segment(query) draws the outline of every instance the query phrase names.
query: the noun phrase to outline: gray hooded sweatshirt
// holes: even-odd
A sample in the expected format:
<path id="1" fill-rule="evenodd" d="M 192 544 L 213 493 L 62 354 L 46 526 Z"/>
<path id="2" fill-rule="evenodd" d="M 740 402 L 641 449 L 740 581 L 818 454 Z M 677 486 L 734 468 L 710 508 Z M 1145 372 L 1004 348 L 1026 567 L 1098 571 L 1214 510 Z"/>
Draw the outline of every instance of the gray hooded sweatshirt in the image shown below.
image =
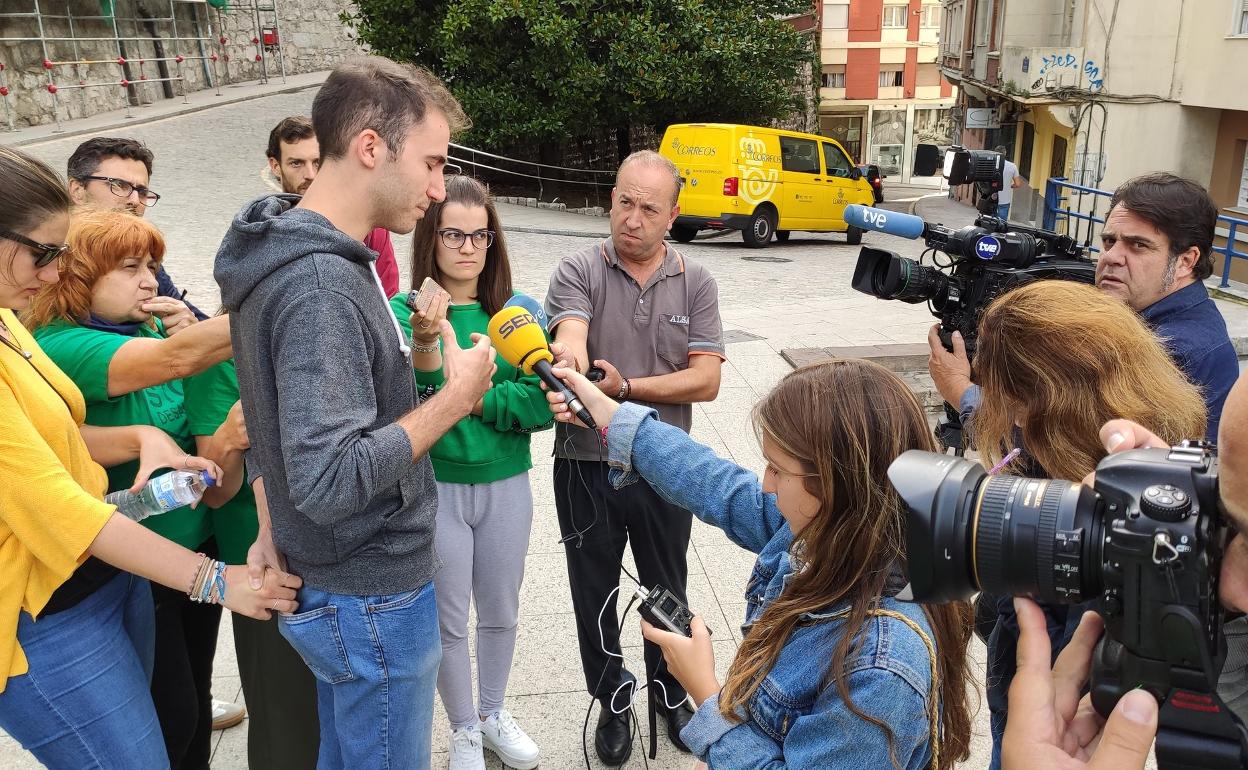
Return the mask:
<path id="1" fill-rule="evenodd" d="M 276 547 L 285 554 L 290 569 L 312 587 L 333 593 L 376 596 L 410 591 L 427 583 L 434 574 L 433 544 L 437 495 L 431 462 L 426 454 L 413 462 L 410 440 L 396 420 L 416 406 L 411 366 L 371 265 L 377 254 L 339 230 L 321 215 L 296 207 L 299 196 L 281 195 L 254 200 L 236 216 L 216 256 L 214 274 L 231 315 L 231 335 L 251 449 L 247 459 L 250 474 L 263 475 Z"/>

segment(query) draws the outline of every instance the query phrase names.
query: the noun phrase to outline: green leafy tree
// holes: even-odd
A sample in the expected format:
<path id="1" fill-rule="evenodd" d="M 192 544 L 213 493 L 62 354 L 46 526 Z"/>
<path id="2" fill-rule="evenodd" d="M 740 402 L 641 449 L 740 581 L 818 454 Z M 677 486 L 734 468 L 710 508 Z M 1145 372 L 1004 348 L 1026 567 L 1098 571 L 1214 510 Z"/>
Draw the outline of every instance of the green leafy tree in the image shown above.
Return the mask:
<path id="1" fill-rule="evenodd" d="M 709 121 L 760 123 L 791 115 L 800 103 L 801 71 L 815 60 L 809 38 L 799 33 L 782 17 L 811 10 L 809 0 L 358 0 L 356 13 L 343 17 L 376 53 L 427 66 L 446 80 L 473 120 L 473 130 L 466 140 L 481 147 L 499 149 L 527 142 L 558 144 L 615 130 L 620 153 L 626 152 L 629 126 L 647 125 L 659 130 L 672 122 Z"/>

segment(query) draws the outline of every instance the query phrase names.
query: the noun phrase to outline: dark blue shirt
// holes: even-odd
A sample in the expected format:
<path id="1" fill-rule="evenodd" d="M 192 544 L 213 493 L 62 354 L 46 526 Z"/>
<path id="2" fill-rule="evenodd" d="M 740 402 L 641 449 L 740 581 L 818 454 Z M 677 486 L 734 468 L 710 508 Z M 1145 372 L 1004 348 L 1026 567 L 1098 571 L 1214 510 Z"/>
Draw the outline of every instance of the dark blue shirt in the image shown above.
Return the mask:
<path id="1" fill-rule="evenodd" d="M 185 299 L 184 295 L 173 282 L 171 278 L 165 271 L 163 267 L 158 269 L 157 276 L 158 285 L 157 292 L 159 296 L 171 297 L 183 301 L 191 312 L 196 316 L 198 320 L 206 320 L 208 316 L 191 303 Z"/>
<path id="2" fill-rule="evenodd" d="M 1207 439 L 1216 442 L 1221 412 L 1227 395 L 1239 376 L 1238 358 L 1223 318 L 1202 282 L 1198 281 L 1170 294 L 1140 312 L 1142 318 L 1162 340 L 1179 369 L 1200 388 L 1207 407 Z"/>

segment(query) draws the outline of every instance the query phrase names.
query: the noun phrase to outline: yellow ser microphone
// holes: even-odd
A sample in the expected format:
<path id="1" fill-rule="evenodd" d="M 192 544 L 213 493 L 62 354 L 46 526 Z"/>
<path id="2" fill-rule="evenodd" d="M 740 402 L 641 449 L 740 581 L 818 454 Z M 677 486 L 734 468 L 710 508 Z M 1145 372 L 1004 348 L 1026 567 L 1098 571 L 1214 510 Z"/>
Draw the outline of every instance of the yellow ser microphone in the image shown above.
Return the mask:
<path id="1" fill-rule="evenodd" d="M 569 408 L 585 425 L 597 431 L 598 427 L 579 398 L 553 371 L 554 357 L 548 346 L 542 323 L 529 311 L 520 305 L 504 308 L 491 318 L 488 325 L 488 334 L 494 347 L 507 362 L 528 375 L 536 374 L 552 391 L 562 393 Z"/>

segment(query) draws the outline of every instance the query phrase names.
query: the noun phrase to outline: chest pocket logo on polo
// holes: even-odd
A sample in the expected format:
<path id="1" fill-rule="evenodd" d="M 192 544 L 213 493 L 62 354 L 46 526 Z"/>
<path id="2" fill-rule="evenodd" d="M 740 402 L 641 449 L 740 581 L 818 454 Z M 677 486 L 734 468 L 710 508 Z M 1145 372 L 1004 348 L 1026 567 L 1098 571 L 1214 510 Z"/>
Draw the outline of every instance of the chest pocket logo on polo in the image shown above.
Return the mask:
<path id="1" fill-rule="evenodd" d="M 657 351 L 660 357 L 678 369 L 686 369 L 688 364 L 689 326 L 689 316 L 685 315 L 665 314 L 658 315 L 660 321 L 657 336 Z"/>

